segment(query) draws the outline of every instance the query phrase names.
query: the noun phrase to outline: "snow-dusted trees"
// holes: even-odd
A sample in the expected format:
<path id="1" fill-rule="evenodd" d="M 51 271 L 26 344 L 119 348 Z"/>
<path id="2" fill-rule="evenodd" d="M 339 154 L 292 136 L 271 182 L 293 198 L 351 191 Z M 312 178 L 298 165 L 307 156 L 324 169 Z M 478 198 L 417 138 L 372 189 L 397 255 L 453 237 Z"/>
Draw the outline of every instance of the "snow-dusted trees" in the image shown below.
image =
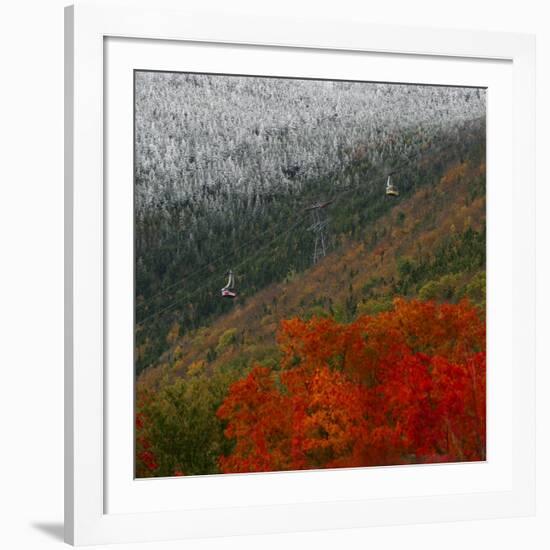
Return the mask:
<path id="1" fill-rule="evenodd" d="M 357 158 L 390 169 L 394 162 L 436 145 L 439 138 L 469 121 L 485 115 L 485 92 L 478 89 L 372 83 L 165 73 L 137 72 L 136 79 L 136 204 L 138 220 L 151 208 L 157 209 L 171 202 L 189 201 L 195 205 L 207 205 L 211 212 L 223 212 L 230 198 L 240 198 L 245 205 L 253 195 L 259 205 L 266 194 L 299 189 L 306 182 L 342 168 Z"/>

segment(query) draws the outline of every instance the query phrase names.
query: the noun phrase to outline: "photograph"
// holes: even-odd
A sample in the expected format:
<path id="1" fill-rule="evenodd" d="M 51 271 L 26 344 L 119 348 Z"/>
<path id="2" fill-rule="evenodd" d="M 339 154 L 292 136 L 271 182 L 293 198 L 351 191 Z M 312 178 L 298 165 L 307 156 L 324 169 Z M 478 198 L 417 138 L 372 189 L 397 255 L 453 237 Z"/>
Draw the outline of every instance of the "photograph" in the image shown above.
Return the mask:
<path id="1" fill-rule="evenodd" d="M 43 550 L 77 547 L 135 550 L 335 550 L 465 550 L 547 550 L 550 530 L 550 406 L 550 244 L 550 189 L 544 157 L 550 147 L 550 31 L 542 3 L 531 0 L 502 9 L 502 3 L 467 0 L 447 8 L 435 0 L 367 2 L 212 0 L 33 0 L 5 4 L 2 32 L 6 86 L 2 86 L 3 172 L 3 339 L 4 391 L 0 400 L 4 445 L 0 549 Z"/>
<path id="2" fill-rule="evenodd" d="M 134 477 L 152 478 L 450 463 L 486 461 L 486 88 L 402 83 L 134 70 Z"/>

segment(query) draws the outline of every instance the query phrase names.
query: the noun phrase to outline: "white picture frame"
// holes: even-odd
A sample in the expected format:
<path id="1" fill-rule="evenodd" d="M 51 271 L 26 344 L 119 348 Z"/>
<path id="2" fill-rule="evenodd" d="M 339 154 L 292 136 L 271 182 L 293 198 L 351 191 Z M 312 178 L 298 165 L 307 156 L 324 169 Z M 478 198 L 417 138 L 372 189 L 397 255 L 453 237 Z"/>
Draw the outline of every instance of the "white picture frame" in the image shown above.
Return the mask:
<path id="1" fill-rule="evenodd" d="M 77 545 L 352 527 L 447 520 L 527 515 L 534 513 L 534 366 L 534 243 L 534 126 L 534 38 L 526 35 L 368 26 L 347 21 L 297 21 L 238 16 L 230 17 L 178 7 L 155 7 L 153 2 L 141 6 L 82 2 L 66 9 L 65 232 L 66 236 L 65 541 Z M 401 468 L 343 470 L 320 472 L 258 474 L 135 481 L 116 457 L 131 457 L 131 431 L 128 378 L 116 376 L 106 368 L 107 343 L 113 341 L 105 325 L 109 311 L 122 312 L 125 305 L 113 305 L 107 250 L 117 246 L 124 257 L 124 235 L 114 240 L 113 225 L 108 223 L 113 208 L 123 205 L 127 186 L 113 186 L 112 169 L 126 183 L 132 151 L 127 149 L 128 119 L 105 108 L 107 99 L 125 104 L 124 72 L 136 68 L 157 68 L 159 47 L 163 49 L 164 65 L 176 69 L 181 47 L 195 55 L 195 65 L 223 63 L 223 51 L 239 50 L 234 61 L 244 73 L 257 74 L 257 64 L 247 52 L 273 52 L 273 64 L 278 54 L 297 59 L 294 77 L 306 70 L 298 58 L 325 55 L 316 76 L 336 65 L 331 57 L 346 56 L 366 61 L 384 56 L 388 80 L 463 84 L 495 86 L 494 102 L 489 95 L 488 158 L 488 236 L 489 288 L 495 288 L 494 299 L 488 298 L 489 335 L 495 330 L 488 357 L 498 357 L 501 370 L 489 371 L 488 385 L 497 420 L 487 427 L 503 445 L 488 457 L 486 470 L 451 470 L 455 465 L 416 467 L 411 477 Z M 178 490 L 182 482 L 193 483 L 195 493 L 204 497 L 178 506 Z M 114 161 L 106 153 L 118 137 L 125 153 Z M 109 400 L 123 394 L 126 406 L 117 417 Z M 361 476 L 370 476 L 371 494 L 361 498 Z M 295 490 L 288 502 L 274 489 L 285 486 Z M 200 57 L 201 47 L 217 52 L 217 56 Z M 503 312 L 501 301 L 507 292 L 511 296 Z M 463 64 L 452 75 L 450 63 Z M 399 68 L 392 69 L 392 59 L 400 58 Z M 115 188 L 123 202 L 112 201 Z M 109 41 L 124 45 L 110 50 Z M 498 178 L 503 188 L 490 186 Z M 437 75 L 431 65 L 441 62 Z M 215 495 L 236 495 L 216 500 Z"/>

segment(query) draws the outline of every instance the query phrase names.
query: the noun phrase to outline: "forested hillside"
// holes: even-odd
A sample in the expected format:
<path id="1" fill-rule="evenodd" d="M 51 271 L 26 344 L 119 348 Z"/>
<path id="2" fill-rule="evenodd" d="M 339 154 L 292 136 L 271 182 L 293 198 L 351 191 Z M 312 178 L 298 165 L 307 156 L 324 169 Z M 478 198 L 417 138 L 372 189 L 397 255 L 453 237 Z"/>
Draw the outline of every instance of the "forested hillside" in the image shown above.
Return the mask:
<path id="1" fill-rule="evenodd" d="M 136 477 L 149 477 L 485 460 L 485 91 L 477 89 L 161 73 L 136 73 L 136 191 L 135 195 L 136 309 Z M 236 298 L 221 297 L 227 270 L 234 272 Z M 385 189 L 389 174 L 399 193 Z M 318 251 L 322 232 L 326 250 Z"/>
<path id="2" fill-rule="evenodd" d="M 299 273 L 292 271 L 281 282 L 271 284 L 245 300 L 238 300 L 229 311 L 207 326 L 190 332 L 174 321 L 165 342 L 166 350 L 158 364 L 142 373 L 137 382 L 137 476 L 188 475 L 210 473 L 485 459 L 485 163 L 480 157 L 468 158 L 450 164 L 436 183 L 420 187 L 361 230 L 338 233 L 338 243 L 323 260 Z M 302 405 L 309 412 L 305 417 L 299 415 Z"/>
<path id="3" fill-rule="evenodd" d="M 395 85 L 152 73 L 136 73 L 136 371 L 156 365 L 176 333 L 189 339 L 206 327 L 259 301 L 257 296 L 299 278 L 312 267 L 313 235 L 308 229 L 311 221 L 305 208 L 321 200 L 334 200 L 329 213 L 329 250 L 341 255 L 357 246 L 382 251 L 388 238 L 388 227 L 376 222 L 425 189 L 430 191 L 453 165 L 471 171 L 483 163 L 485 94 L 483 90 Z M 412 263 L 401 263 L 399 280 L 376 282 L 370 268 L 353 267 L 350 280 L 353 296 L 359 283 L 369 288 L 372 295 L 410 294 L 427 269 L 438 274 L 437 264 L 426 266 L 421 255 Z M 218 299 L 226 270 L 234 269 L 239 295 L 237 305 Z M 392 170 L 402 196 L 394 202 L 383 193 L 386 175 Z M 316 307 L 340 307 L 338 298 L 320 290 Z M 218 358 L 217 343 L 207 345 L 210 364 Z M 393 231 L 401 231 L 409 221 L 403 211 Z M 482 183 L 476 183 L 467 193 L 483 195 Z M 353 304 L 367 298 L 367 294 L 360 299 L 348 298 L 348 316 Z M 422 224 L 429 224 L 434 212 L 427 212 Z M 277 318 L 263 324 L 273 331 Z M 310 306 L 311 299 L 303 297 L 305 307 Z M 275 306 L 265 303 L 266 313 Z M 471 246 L 458 241 L 456 246 Z"/>
<path id="4" fill-rule="evenodd" d="M 229 311 L 207 326 L 189 332 L 177 321 L 173 322 L 165 343 L 169 351 L 163 354 L 160 365 L 143 374 L 141 380 L 150 384 L 159 379 L 185 377 L 188 371 L 202 370 L 211 373 L 219 368 L 244 369 L 256 361 L 274 367 L 278 362 L 276 335 L 281 321 L 290 317 L 333 317 L 337 322 L 350 323 L 363 314 L 371 314 L 392 309 L 394 296 L 410 297 L 456 303 L 465 297 L 478 306 L 482 315 L 485 307 L 485 165 L 482 159 L 456 161 L 450 165 L 438 182 L 430 186 L 422 186 L 372 222 L 363 225 L 361 231 L 354 230 L 353 221 L 340 233 L 332 251 L 317 264 L 301 272 L 289 271 L 282 281 L 267 286 L 248 298 L 237 298 Z"/>

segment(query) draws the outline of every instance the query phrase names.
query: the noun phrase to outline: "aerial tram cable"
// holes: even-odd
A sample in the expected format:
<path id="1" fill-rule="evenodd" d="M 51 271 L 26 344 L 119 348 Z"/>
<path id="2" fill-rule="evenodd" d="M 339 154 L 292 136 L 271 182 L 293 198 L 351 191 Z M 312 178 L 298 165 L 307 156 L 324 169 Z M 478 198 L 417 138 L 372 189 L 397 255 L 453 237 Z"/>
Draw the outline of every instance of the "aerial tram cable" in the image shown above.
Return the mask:
<path id="1" fill-rule="evenodd" d="M 322 257 L 326 255 L 326 235 L 325 231 L 328 220 L 319 218 L 319 213 L 331 204 L 335 202 L 350 191 L 354 191 L 363 185 L 346 188 L 339 191 L 335 197 L 326 201 L 317 203 L 306 208 L 305 211 L 313 213 L 314 223 L 309 228 L 316 232 L 315 250 L 313 261 L 314 265 Z M 176 300 L 164 308 L 150 315 L 135 325 L 140 326 L 150 319 L 170 310 L 184 299 L 188 299 L 202 290 L 212 286 L 209 282 L 197 288 L 189 294 L 182 298 Z M 281 235 L 287 234 L 303 222 L 305 218 L 300 218 L 283 232 L 263 246 L 257 249 L 253 255 L 246 258 L 236 266 L 242 266 L 256 256 L 263 250 L 279 239 Z M 234 274 L 231 270 L 225 274 L 229 276 L 226 286 L 221 289 L 221 295 L 225 298 L 234 298 L 238 295 L 235 290 Z M 382 178 L 371 179 L 369 183 L 374 183 L 382 179 Z M 207 280 L 209 281 L 216 274 L 212 274 Z M 252 240 L 257 242 L 257 238 Z"/>
<path id="2" fill-rule="evenodd" d="M 156 298 L 162 295 L 181 284 L 183 282 L 209 269 L 214 265 L 221 263 L 245 248 L 258 242 L 259 238 L 257 236 L 243 243 L 235 249 L 231 250 L 224 254 L 215 258 L 206 264 L 185 275 L 173 283 L 162 289 L 143 301 L 136 305 L 136 309 L 140 308 L 149 303 Z M 288 225 L 288 219 L 283 219 L 277 224 L 263 233 L 265 234 L 269 233 L 274 234 L 281 234 L 276 230 Z M 217 273 L 211 273 L 210 276 L 217 276 Z"/>
<path id="3" fill-rule="evenodd" d="M 184 296 L 175 300 L 167 306 L 155 312 L 136 323 L 136 328 L 145 324 L 148 320 L 172 309 L 184 299 L 188 299 L 201 291 L 212 287 L 211 283 L 207 283 L 200 286 Z M 262 247 L 258 248 L 254 254 L 246 258 L 237 265 L 236 267 L 242 266 L 260 253 L 265 248 L 277 240 L 278 239 L 274 239 Z M 302 218 L 292 225 L 284 232 L 280 235 L 288 234 L 306 219 Z"/>
<path id="4" fill-rule="evenodd" d="M 207 288 L 212 288 L 211 282 L 207 282 L 184 296 L 175 300 L 165 307 L 153 313 L 136 323 L 136 328 L 140 327 L 153 318 L 172 309 L 179 304 L 183 300 L 188 298 Z M 261 252 L 277 241 L 280 241 L 282 236 L 288 235 L 301 224 L 306 220 L 305 216 L 301 216 L 297 221 L 292 224 L 275 238 L 265 244 L 265 245 L 258 247 L 252 255 L 247 257 L 234 267 L 234 274 L 237 270 L 237 268 L 245 264 L 255 257 Z M 210 281 L 211 277 L 208 278 Z"/>
<path id="5" fill-rule="evenodd" d="M 230 251 L 226 254 L 213 259 L 212 261 L 188 274 L 158 292 L 137 305 L 136 309 L 140 308 L 179 285 L 183 282 L 206 270 L 237 253 L 244 248 L 257 242 L 259 239 L 256 237 L 240 245 L 237 249 Z M 364 183 L 354 186 L 350 186 L 343 189 L 338 189 L 333 198 L 326 202 L 323 206 L 327 206 L 331 203 L 339 200 L 349 192 L 358 190 L 366 184 Z M 324 243 L 326 236 L 319 233 L 316 242 L 316 251 L 318 250 L 320 254 L 314 253 L 314 264 L 318 259 L 326 254 L 326 247 Z M 392 171 L 392 175 L 406 167 L 416 159 L 410 158 Z M 370 179 L 368 183 L 374 184 L 386 179 L 386 175 L 380 175 L 382 176 Z M 275 228 L 287 223 L 285 219 L 275 226 Z M 306 208 L 306 211 L 312 210 L 320 205 L 313 205 L 315 206 Z M 207 278 L 218 276 L 215 272 L 210 274 Z M 274 234 L 278 232 L 271 228 L 269 231 Z M 326 227 L 326 220 L 324 220 Z M 320 223 L 320 220 L 316 220 Z"/>
<path id="6" fill-rule="evenodd" d="M 244 243 L 236 249 L 231 251 L 226 254 L 214 259 L 206 265 L 190 273 L 136 305 L 136 309 L 142 307 L 180 284 L 184 281 L 206 270 L 246 247 L 258 241 L 257 237 Z M 418 162 L 422 159 L 422 155 L 410 155 L 406 160 L 397 166 L 389 173 L 379 178 L 370 179 L 368 183 L 374 184 L 379 179 L 384 179 L 386 182 L 386 195 L 395 197 L 399 196 L 399 191 L 392 181 L 391 177 L 402 170 L 413 162 Z M 331 202 L 335 202 L 351 191 L 357 190 L 366 184 L 363 183 L 358 185 L 337 190 Z M 482 119 L 484 117 L 477 117 L 464 121 L 464 125 L 475 122 Z M 456 143 L 452 143 L 438 150 L 439 153 L 456 146 Z M 275 227 L 287 222 L 283 221 Z M 214 276 L 215 272 L 210 275 Z"/>

